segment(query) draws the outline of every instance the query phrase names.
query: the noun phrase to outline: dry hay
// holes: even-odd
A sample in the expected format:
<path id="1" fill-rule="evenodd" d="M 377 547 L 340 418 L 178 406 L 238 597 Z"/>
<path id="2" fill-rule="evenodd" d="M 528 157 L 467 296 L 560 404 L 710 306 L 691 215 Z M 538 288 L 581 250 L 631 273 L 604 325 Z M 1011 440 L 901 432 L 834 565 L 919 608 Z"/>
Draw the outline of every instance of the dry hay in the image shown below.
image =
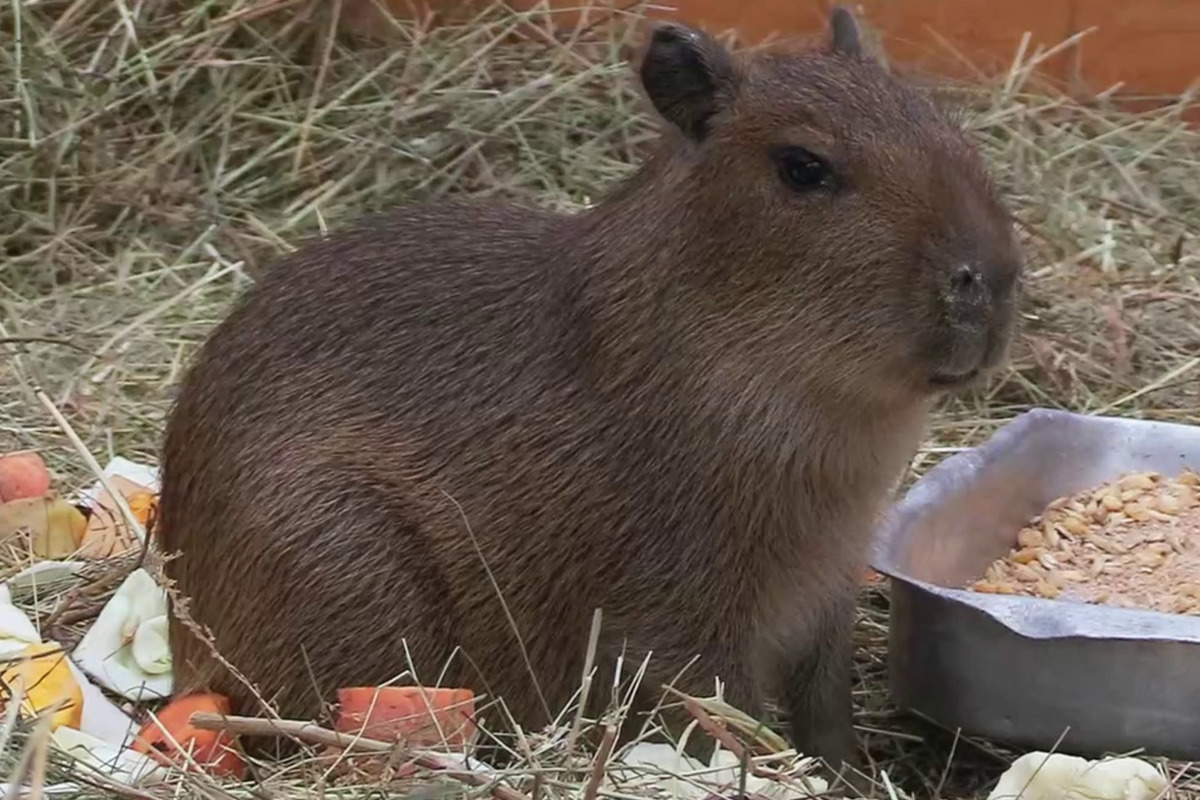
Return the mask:
<path id="1" fill-rule="evenodd" d="M 195 346 L 258 267 L 308 234 L 407 199 L 459 194 L 531 198 L 558 208 L 578 208 L 627 172 L 653 131 L 626 77 L 624 27 L 596 26 L 571 47 L 547 35 L 523 40 L 512 33 L 546 28 L 543 17 L 491 8 L 467 24 L 434 29 L 396 21 L 399 44 L 386 46 L 330 37 L 334 4 L 247 0 L 202 1 L 47 0 L 0 6 L 0 228 L 0 451 L 40 448 L 66 490 L 92 481 L 80 444 L 102 463 L 115 454 L 152 462 L 172 386 Z M 1172 420 L 1195 420 L 1200 411 L 1200 135 L 1181 121 L 1179 106 L 1137 114 L 1079 102 L 1031 82 L 1037 51 L 1021 55 L 1008 74 L 966 94 L 971 122 L 1016 210 L 1030 255 L 1022 334 L 1011 368 L 984 390 L 945 403 L 912 473 L 917 475 L 943 454 L 976 443 L 1017 412 L 1035 405 Z M 916 795 L 968 796 L 986 786 L 1005 764 L 1003 750 L 955 738 L 894 713 L 885 691 L 886 591 L 867 589 L 859 616 L 859 725 L 877 767 Z M 308 793 L 312 775 L 297 767 L 270 788 L 271 795 Z M 49 415 L 37 391 L 64 413 L 79 442 Z M 191 779 L 182 790 L 208 796 L 218 790 Z M 43 619 L 56 609 L 56 598 L 41 598 L 36 609 Z M 10 766 L 19 749 L 5 733 L 0 739 Z M 556 751 L 549 744 L 537 763 L 553 764 Z"/>

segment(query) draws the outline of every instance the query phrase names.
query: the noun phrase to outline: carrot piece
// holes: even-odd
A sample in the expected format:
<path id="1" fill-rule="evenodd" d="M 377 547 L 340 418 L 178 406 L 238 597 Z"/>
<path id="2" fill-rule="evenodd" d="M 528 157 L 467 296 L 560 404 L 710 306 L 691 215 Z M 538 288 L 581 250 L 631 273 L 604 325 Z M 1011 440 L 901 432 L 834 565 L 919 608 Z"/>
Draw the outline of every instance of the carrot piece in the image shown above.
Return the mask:
<path id="1" fill-rule="evenodd" d="M 414 748 L 464 749 L 476 739 L 477 731 L 474 721 L 475 697 L 469 689 L 405 687 L 347 687 L 338 690 L 338 713 L 335 723 L 336 730 L 343 734 L 388 742 L 397 742 Z M 354 770 L 363 776 L 377 776 L 389 765 L 389 757 L 363 754 L 353 758 Z M 416 771 L 412 764 L 392 764 L 394 777 L 408 777 Z M 328 748 L 327 758 L 335 758 L 339 748 Z M 348 768 L 350 762 L 343 762 L 343 768 Z"/>
<path id="2" fill-rule="evenodd" d="M 186 765 L 189 761 L 175 748 L 175 742 L 190 756 L 192 761 L 214 774 L 241 780 L 246 776 L 246 764 L 240 753 L 235 749 L 233 737 L 225 731 L 198 730 L 190 723 L 194 713 L 209 713 L 229 715 L 231 707 L 229 699 L 221 694 L 199 693 L 176 698 L 157 713 L 157 721 L 151 719 L 140 731 L 131 748 L 136 752 L 146 754 L 163 764 Z"/>
<path id="3" fill-rule="evenodd" d="M 348 687 L 338 690 L 339 710 L 335 728 L 340 732 L 385 741 L 404 741 L 417 747 L 443 747 L 462 748 L 472 743 L 476 735 L 474 720 L 474 693 L 468 689 L 407 687 Z"/>

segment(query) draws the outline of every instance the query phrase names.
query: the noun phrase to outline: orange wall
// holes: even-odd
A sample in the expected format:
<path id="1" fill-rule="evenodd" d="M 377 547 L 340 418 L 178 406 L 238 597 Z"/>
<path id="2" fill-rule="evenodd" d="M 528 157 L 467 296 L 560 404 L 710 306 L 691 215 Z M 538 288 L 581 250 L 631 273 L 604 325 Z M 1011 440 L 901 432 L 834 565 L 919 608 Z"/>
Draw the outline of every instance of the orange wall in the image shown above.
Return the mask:
<path id="1" fill-rule="evenodd" d="M 882 33 L 888 57 L 952 78 L 972 78 L 972 72 L 941 42 L 945 41 L 985 71 L 994 74 L 1010 65 L 1024 32 L 1031 33 L 1030 52 L 1037 46 L 1052 47 L 1072 34 L 1095 25 L 1099 28 L 1063 57 L 1047 63 L 1046 75 L 1071 82 L 1075 89 L 1099 91 L 1123 81 L 1122 91 L 1137 94 L 1179 94 L 1200 78 L 1200 0 L 858 0 L 850 4 L 871 25 Z M 736 30 L 745 41 L 756 42 L 770 35 L 810 35 L 821 30 L 827 15 L 829 0 L 656 0 L 652 5 L 672 7 L 676 10 L 654 12 L 654 16 L 671 16 L 717 31 Z M 403 16 L 419 5 L 441 10 L 460 5 L 464 0 L 384 0 L 399 14 Z M 347 0 L 348 11 L 360 21 L 368 11 L 354 3 L 370 6 L 369 0 Z M 554 8 L 580 8 L 587 0 L 549 0 Z M 539 0 L 509 0 L 514 7 L 529 9 Z M 594 5 L 628 7 L 626 0 L 600 0 Z M 568 24 L 572 15 L 564 13 L 563 21 Z"/>
<path id="2" fill-rule="evenodd" d="M 1131 89 L 1141 92 L 1183 92 L 1200 79 L 1200 0 L 1136 0 L 1120 1 L 1075 0 L 1077 29 L 1100 25 L 1100 30 L 1085 40 L 1082 47 L 1084 73 L 1089 82 L 1105 86 L 1123 80 Z"/>

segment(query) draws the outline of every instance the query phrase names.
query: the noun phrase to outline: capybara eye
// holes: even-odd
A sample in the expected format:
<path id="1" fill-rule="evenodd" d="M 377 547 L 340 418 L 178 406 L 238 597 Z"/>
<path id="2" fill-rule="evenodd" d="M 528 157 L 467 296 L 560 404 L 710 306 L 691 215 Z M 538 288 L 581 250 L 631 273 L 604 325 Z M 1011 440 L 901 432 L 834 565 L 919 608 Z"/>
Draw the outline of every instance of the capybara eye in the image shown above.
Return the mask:
<path id="1" fill-rule="evenodd" d="M 833 182 L 833 175 L 826 163 L 820 158 L 807 149 L 798 146 L 780 147 L 775 153 L 775 158 L 782 180 L 793 190 L 799 192 L 808 192 L 829 187 Z"/>

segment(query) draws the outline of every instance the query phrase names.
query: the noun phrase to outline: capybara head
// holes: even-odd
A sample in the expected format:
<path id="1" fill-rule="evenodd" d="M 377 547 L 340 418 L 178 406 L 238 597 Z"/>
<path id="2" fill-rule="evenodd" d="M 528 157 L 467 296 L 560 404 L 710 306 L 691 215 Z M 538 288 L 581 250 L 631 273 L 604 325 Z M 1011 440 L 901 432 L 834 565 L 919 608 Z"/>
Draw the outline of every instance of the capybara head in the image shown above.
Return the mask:
<path id="1" fill-rule="evenodd" d="M 953 114 L 863 52 L 854 18 L 841 8 L 834 10 L 827 47 L 797 53 L 768 52 L 732 53 L 707 34 L 673 23 L 656 27 L 639 66 L 644 91 L 667 124 L 656 177 L 665 187 L 663 207 L 646 213 L 668 215 L 686 230 L 679 246 L 695 256 L 672 258 L 674 290 L 688 297 L 689 323 L 716 352 L 730 353 L 756 375 L 768 371 L 782 381 L 803 380 L 810 391 L 826 385 L 838 393 L 907 399 L 965 385 L 1002 362 L 1011 336 L 1021 259 L 1010 215 L 996 194 L 982 160 Z"/>

